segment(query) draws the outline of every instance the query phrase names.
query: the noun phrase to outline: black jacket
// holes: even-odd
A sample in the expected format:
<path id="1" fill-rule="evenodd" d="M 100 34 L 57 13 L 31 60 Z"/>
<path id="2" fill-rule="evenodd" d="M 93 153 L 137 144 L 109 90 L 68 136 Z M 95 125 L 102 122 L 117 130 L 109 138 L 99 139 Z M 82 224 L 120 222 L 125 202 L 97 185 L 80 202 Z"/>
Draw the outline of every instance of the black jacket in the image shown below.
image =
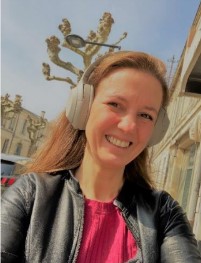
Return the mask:
<path id="1" fill-rule="evenodd" d="M 67 171 L 63 173 L 54 175 L 42 174 L 38 175 L 33 173 L 22 177 L 2 195 L 1 242 L 2 263 L 16 262 L 45 263 L 62 263 L 75 262 L 79 249 L 82 233 L 84 217 L 84 200 L 78 181 Z M 187 219 L 178 203 L 172 199 L 170 195 L 165 192 L 160 192 L 149 190 L 126 181 L 118 197 L 114 203 L 121 211 L 127 225 L 135 237 L 138 244 L 142 252 L 143 263 L 196 263 L 201 262 L 201 258 L 198 251 L 196 243 Z"/>

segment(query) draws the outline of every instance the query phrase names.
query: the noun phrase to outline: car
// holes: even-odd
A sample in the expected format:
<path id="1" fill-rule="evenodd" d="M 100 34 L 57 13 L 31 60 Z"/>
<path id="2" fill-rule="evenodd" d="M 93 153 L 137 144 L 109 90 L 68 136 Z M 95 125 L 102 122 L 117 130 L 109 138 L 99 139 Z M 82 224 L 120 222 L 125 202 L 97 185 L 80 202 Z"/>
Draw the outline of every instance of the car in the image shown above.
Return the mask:
<path id="1" fill-rule="evenodd" d="M 16 155 L 13 155 L 1 153 L 1 193 L 3 193 L 6 189 L 6 188 L 10 186 L 20 177 L 21 171 L 24 165 L 30 158 Z"/>

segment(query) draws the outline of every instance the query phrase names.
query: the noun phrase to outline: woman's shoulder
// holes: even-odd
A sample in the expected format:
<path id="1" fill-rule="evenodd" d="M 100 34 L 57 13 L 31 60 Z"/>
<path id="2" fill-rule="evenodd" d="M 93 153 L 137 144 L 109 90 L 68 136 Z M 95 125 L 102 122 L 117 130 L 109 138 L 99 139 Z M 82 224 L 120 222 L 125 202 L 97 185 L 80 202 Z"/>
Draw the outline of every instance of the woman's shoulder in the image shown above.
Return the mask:
<path id="1" fill-rule="evenodd" d="M 4 192 L 3 197 L 6 196 L 16 194 L 23 197 L 27 200 L 27 196 L 34 196 L 36 191 L 43 191 L 41 190 L 47 191 L 47 188 L 49 192 L 54 191 L 58 185 L 58 184 L 62 183 L 62 182 L 64 178 L 64 174 L 63 172 L 53 173 L 55 174 L 49 173 L 37 173 L 33 172 L 31 173 L 23 174 L 19 176 L 15 183 L 11 186 Z M 66 174 L 67 176 L 67 171 Z"/>
<path id="2" fill-rule="evenodd" d="M 23 209 L 26 214 L 31 209 L 33 202 L 43 199 L 49 200 L 53 196 L 54 196 L 56 192 L 60 191 L 63 187 L 64 183 L 64 173 L 57 173 L 53 174 L 47 173 L 28 173 L 19 176 L 15 183 L 8 188 L 2 195 L 2 206 L 5 207 L 10 206 L 14 203 Z"/>
<path id="3" fill-rule="evenodd" d="M 161 190 L 153 189 L 152 191 L 152 195 L 157 199 L 160 204 L 161 207 L 165 207 L 172 208 L 178 206 L 179 206 L 179 204 L 177 200 L 172 197 L 170 193 L 169 193 L 165 190 Z"/>
<path id="4" fill-rule="evenodd" d="M 161 225 L 165 224 L 167 228 L 167 221 L 169 224 L 169 228 L 170 226 L 172 227 L 173 226 L 172 222 L 183 222 L 184 227 L 186 232 L 191 231 L 190 226 L 185 212 L 182 207 L 176 199 L 171 196 L 171 194 L 164 190 L 153 190 L 152 193 L 154 197 L 155 195 L 156 204 L 158 213 L 160 217 L 161 223 Z M 173 220 L 176 219 L 177 217 L 177 220 Z"/>
<path id="5" fill-rule="evenodd" d="M 33 186 L 39 185 L 48 184 L 52 182 L 56 183 L 56 182 L 61 180 L 62 176 L 62 174 L 60 173 L 53 174 L 51 173 L 41 173 L 32 172 L 28 173 L 20 175 L 18 179 L 16 180 L 15 185 L 19 185 L 24 186 L 28 185 Z"/>
<path id="6" fill-rule="evenodd" d="M 139 187 L 138 185 L 138 189 L 136 194 L 136 198 L 139 204 L 143 204 L 143 206 L 147 206 L 153 209 L 169 210 L 175 208 L 180 209 L 179 203 L 166 191 L 165 190 L 161 190 L 154 188 L 147 188 Z"/>
<path id="7" fill-rule="evenodd" d="M 59 183 L 62 179 L 66 179 L 68 174 L 68 171 L 63 172 L 63 171 L 61 172 L 49 173 L 43 172 L 45 173 L 37 173 L 33 172 L 21 175 L 20 179 L 23 181 L 26 181 L 30 183 L 30 184 L 37 185 L 49 185 Z"/>

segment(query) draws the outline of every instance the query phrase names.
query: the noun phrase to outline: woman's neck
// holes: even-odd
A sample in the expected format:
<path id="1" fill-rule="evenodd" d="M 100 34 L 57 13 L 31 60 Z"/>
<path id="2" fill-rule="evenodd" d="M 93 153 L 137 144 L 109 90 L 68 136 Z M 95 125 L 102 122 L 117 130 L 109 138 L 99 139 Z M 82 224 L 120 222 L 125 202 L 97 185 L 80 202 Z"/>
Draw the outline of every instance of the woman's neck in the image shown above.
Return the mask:
<path id="1" fill-rule="evenodd" d="M 80 167 L 76 170 L 75 175 L 80 184 L 80 186 L 84 195 L 87 199 L 97 200 L 98 201 L 107 202 L 112 200 L 117 196 L 123 185 L 124 181 L 124 179 L 123 174 L 124 170 L 116 169 L 111 169 L 97 165 L 94 161 L 87 158 L 87 160 L 84 158 Z"/>

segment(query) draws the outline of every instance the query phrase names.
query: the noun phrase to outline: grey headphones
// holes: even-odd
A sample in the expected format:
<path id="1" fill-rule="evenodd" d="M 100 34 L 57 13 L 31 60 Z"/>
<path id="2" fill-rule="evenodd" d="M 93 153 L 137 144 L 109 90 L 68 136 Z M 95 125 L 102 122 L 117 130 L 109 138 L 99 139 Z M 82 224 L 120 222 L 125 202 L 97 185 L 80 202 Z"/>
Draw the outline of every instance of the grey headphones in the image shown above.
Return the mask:
<path id="1" fill-rule="evenodd" d="M 85 130 L 86 125 L 89 115 L 94 96 L 94 86 L 87 83 L 90 76 L 93 71 L 99 63 L 103 60 L 105 56 L 103 56 L 90 65 L 85 71 L 82 76 L 81 80 L 79 81 L 77 86 L 71 89 L 71 94 L 68 101 L 66 109 L 66 115 L 69 121 L 75 129 Z M 149 142 L 148 146 L 152 146 L 159 143 L 164 137 L 169 125 L 169 120 L 165 109 L 161 108 L 158 116 L 152 136 Z"/>

